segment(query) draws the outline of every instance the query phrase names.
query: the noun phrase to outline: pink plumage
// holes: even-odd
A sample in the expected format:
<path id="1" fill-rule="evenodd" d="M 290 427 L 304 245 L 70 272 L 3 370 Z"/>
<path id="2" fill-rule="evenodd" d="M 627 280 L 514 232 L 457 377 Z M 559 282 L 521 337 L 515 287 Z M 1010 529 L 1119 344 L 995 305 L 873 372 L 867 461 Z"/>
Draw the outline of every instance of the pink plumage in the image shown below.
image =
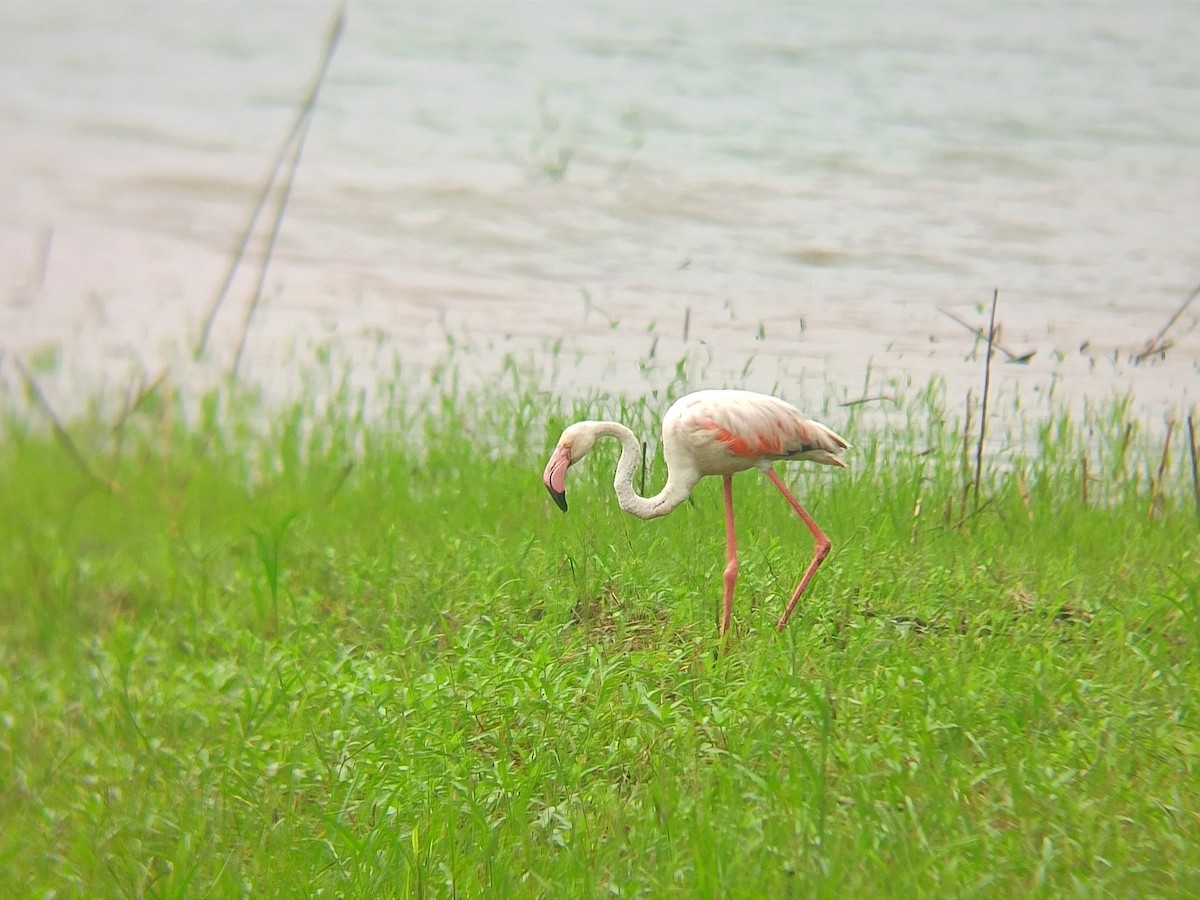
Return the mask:
<path id="1" fill-rule="evenodd" d="M 671 406 L 663 420 L 664 443 L 674 441 L 687 446 L 696 458 L 703 475 L 733 474 L 752 467 L 767 468 L 775 461 L 804 460 L 841 467 L 846 467 L 838 455 L 849 446 L 844 439 L 822 424 L 806 418 L 791 404 L 772 396 L 737 390 L 707 390 L 686 395 Z"/>
<path id="2" fill-rule="evenodd" d="M 777 625 L 782 631 L 800 597 L 831 547 L 829 540 L 771 467 L 774 462 L 800 460 L 845 468 L 841 454 L 849 446 L 843 438 L 825 426 L 802 415 L 795 407 L 776 397 L 740 390 L 706 390 L 683 396 L 669 408 L 663 420 L 663 454 L 669 470 L 666 485 L 655 497 L 638 497 L 632 486 L 640 445 L 631 431 L 618 422 L 586 421 L 573 424 L 564 431 L 544 471 L 543 481 L 556 503 L 566 512 L 565 488 L 567 469 L 588 454 L 597 438 L 609 436 L 619 439 L 623 447 L 613 483 L 621 509 L 644 519 L 666 515 L 687 498 L 700 477 L 722 475 L 725 505 L 727 558 L 722 616 L 719 627 L 722 637 L 730 625 L 733 592 L 738 570 L 732 494 L 732 475 L 751 468 L 760 468 L 781 492 L 812 533 L 815 541 L 814 556 Z"/>

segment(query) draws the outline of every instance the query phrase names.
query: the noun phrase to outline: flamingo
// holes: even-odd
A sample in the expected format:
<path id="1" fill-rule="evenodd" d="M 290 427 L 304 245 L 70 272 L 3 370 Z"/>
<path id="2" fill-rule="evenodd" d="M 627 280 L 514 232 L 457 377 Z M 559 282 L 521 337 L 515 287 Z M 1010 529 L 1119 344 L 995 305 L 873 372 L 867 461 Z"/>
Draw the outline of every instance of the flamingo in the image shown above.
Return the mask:
<path id="1" fill-rule="evenodd" d="M 723 638 L 731 623 L 733 595 L 739 568 L 734 523 L 732 475 L 751 468 L 759 468 L 776 486 L 815 538 L 814 555 L 776 626 L 783 631 L 799 599 L 831 549 L 831 542 L 773 469 L 773 462 L 799 460 L 846 468 L 840 454 L 849 447 L 847 441 L 826 426 L 803 416 L 795 407 L 777 397 L 741 390 L 703 390 L 680 397 L 667 411 L 662 424 L 663 453 L 668 469 L 666 485 L 653 497 L 640 497 L 631 485 L 641 446 L 631 430 L 614 421 L 580 421 L 565 428 L 544 470 L 543 482 L 557 505 L 567 512 L 565 487 L 568 468 L 588 455 L 598 437 L 616 437 L 622 445 L 614 482 L 618 503 L 624 511 L 645 520 L 665 516 L 682 503 L 703 476 L 720 475 L 723 479 L 727 564 L 724 571 L 724 597 L 718 636 Z"/>

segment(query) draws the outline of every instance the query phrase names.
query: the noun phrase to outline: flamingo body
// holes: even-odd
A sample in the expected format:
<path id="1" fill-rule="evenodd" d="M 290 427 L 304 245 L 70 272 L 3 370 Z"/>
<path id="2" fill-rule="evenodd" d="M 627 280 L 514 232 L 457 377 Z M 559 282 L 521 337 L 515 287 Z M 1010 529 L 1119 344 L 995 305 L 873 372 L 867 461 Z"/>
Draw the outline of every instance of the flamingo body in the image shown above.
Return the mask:
<path id="1" fill-rule="evenodd" d="M 705 390 L 683 396 L 669 408 L 663 420 L 663 452 L 668 471 L 666 486 L 655 496 L 646 498 L 637 495 L 631 484 L 638 460 L 639 444 L 632 432 L 619 422 L 585 421 L 570 425 L 563 433 L 545 468 L 543 481 L 560 509 L 567 511 L 565 488 L 567 470 L 589 453 L 597 438 L 609 436 L 619 439 L 623 447 L 613 484 L 621 509 L 645 520 L 665 515 L 685 500 L 702 476 L 723 476 L 726 520 L 727 560 L 721 635 L 729 628 L 738 564 L 733 518 L 732 475 L 756 467 L 764 471 L 811 531 L 816 544 L 812 560 L 777 626 L 782 630 L 803 591 L 830 549 L 831 543 L 773 470 L 774 462 L 800 460 L 845 468 L 840 454 L 849 446 L 845 439 L 818 422 L 804 417 L 793 405 L 773 396 L 738 390 Z"/>
<path id="2" fill-rule="evenodd" d="M 844 467 L 845 463 L 838 456 L 848 445 L 846 441 L 822 424 L 806 418 L 792 405 L 776 397 L 740 390 L 705 390 L 686 395 L 675 402 L 666 413 L 663 423 L 664 452 L 670 465 L 671 445 L 684 448 L 701 475 L 731 475 L 755 467 L 766 470 L 775 461 L 803 460 Z"/>

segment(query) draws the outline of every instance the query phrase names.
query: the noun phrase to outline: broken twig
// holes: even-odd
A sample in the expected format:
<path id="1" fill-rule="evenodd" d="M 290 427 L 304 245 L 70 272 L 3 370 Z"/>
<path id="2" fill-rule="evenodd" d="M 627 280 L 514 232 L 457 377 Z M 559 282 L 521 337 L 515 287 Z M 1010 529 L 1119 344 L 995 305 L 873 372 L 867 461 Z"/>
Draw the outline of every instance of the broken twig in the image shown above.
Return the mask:
<path id="1" fill-rule="evenodd" d="M 1164 353 L 1172 346 L 1173 341 L 1163 341 L 1167 333 L 1192 302 L 1200 295 L 1200 284 L 1196 287 L 1176 310 L 1156 335 L 1148 341 L 1142 351 L 1135 355 L 1134 362 L 1138 363 L 1155 354 Z"/>
<path id="2" fill-rule="evenodd" d="M 1007 357 L 1006 362 L 1014 364 L 1027 364 L 1037 351 L 1031 351 L 1018 355 L 1008 350 L 999 343 L 993 330 L 991 345 L 1002 352 Z M 950 312 L 939 307 L 939 311 L 968 330 L 980 340 L 988 340 L 988 336 L 984 334 L 983 330 L 972 325 Z"/>

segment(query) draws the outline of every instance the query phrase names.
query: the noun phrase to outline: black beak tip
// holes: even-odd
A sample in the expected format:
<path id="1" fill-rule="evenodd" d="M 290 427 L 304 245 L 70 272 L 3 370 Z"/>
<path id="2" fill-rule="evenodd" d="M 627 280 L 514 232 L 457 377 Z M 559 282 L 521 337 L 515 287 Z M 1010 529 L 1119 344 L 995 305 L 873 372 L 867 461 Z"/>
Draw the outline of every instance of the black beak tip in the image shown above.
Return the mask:
<path id="1" fill-rule="evenodd" d="M 556 491 L 550 487 L 549 492 L 555 502 L 562 511 L 566 512 L 568 508 L 565 491 Z"/>

